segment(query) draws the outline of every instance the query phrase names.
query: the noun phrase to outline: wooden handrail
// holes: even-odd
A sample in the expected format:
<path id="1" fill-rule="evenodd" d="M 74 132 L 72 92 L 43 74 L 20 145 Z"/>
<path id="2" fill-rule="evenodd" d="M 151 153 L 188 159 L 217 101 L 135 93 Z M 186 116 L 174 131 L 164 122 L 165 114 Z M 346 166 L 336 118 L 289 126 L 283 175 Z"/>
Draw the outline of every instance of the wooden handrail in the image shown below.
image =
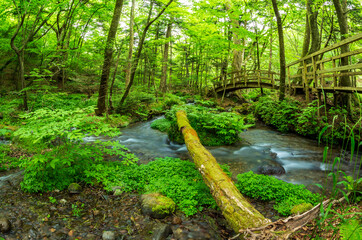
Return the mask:
<path id="1" fill-rule="evenodd" d="M 320 50 L 304 57 L 293 62 L 287 65 L 287 67 L 289 67 L 302 62 L 306 60 L 316 56 L 330 51 L 338 48 L 347 44 L 349 44 L 357 41 L 362 39 L 362 33 L 361 33 L 345 39 L 338 43 L 334 44 L 330 46 Z"/>

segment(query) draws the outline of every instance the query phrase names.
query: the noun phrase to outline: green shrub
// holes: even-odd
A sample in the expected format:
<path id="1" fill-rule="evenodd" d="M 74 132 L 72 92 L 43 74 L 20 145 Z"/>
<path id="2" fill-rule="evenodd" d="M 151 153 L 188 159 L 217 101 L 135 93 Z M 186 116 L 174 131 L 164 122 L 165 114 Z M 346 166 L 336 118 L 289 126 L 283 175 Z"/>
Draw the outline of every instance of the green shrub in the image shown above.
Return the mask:
<path id="1" fill-rule="evenodd" d="M 263 120 L 266 124 L 275 126 L 279 131 L 284 132 L 288 132 L 293 131 L 297 121 L 296 118 L 300 110 L 300 106 L 298 102 L 288 99 L 284 100 L 280 102 L 274 100 L 269 97 L 263 97 L 256 103 L 255 110 L 255 115 Z"/>
<path id="2" fill-rule="evenodd" d="M 138 160 L 133 154 L 127 153 L 128 149 L 116 142 L 98 142 L 95 144 L 78 144 L 70 143 L 62 145 L 44 153 L 35 155 L 27 161 L 25 161 L 22 165 L 25 169 L 23 182 L 21 184 L 22 189 L 28 192 L 45 192 L 57 189 L 62 190 L 68 187 L 71 182 L 87 181 L 86 171 L 89 171 L 93 169 L 93 165 L 102 162 L 104 157 L 110 157 L 112 156 L 121 161 L 121 164 L 126 165 L 133 164 Z"/>
<path id="3" fill-rule="evenodd" d="M 36 145 L 42 144 L 45 146 L 59 145 L 71 141 L 81 141 L 85 136 L 90 135 L 100 136 L 101 135 L 116 136 L 120 134 L 119 130 L 104 122 L 102 117 L 93 116 L 94 111 L 94 107 L 88 107 L 83 109 L 65 110 L 61 109 L 53 110 L 45 109 L 40 109 L 33 112 L 21 114 L 21 118 L 27 123 L 13 134 L 21 142 L 32 145 L 38 144 Z"/>
<path id="4" fill-rule="evenodd" d="M 170 129 L 171 125 L 171 123 L 168 119 L 162 118 L 163 119 L 158 119 L 154 120 L 151 124 L 151 128 L 156 129 L 162 132 L 166 132 Z"/>
<path id="5" fill-rule="evenodd" d="M 275 200 L 277 204 L 273 207 L 283 216 L 290 215 L 290 210 L 296 205 L 302 203 L 310 203 L 314 205 L 318 203 L 321 197 L 317 194 L 314 194 L 306 189 L 304 185 L 296 185 L 279 180 L 274 177 L 270 176 L 255 174 L 251 171 L 237 175 L 238 180 L 236 184 L 241 193 L 253 198 L 262 200 L 267 201 Z"/>
<path id="6" fill-rule="evenodd" d="M 14 151 L 12 150 L 10 145 L 0 144 L 0 172 L 15 168 L 17 168 L 21 163 L 23 158 L 21 156 L 20 158 L 12 157 L 11 154 Z"/>
<path id="7" fill-rule="evenodd" d="M 297 123 L 295 127 L 296 132 L 302 135 L 307 136 L 312 136 L 317 137 L 319 133 L 324 126 L 325 123 L 323 123 L 321 118 L 318 118 L 318 113 L 317 100 L 309 104 L 308 103 L 308 107 L 302 109 L 301 113 L 297 118 Z"/>
<path id="8" fill-rule="evenodd" d="M 176 112 L 181 109 L 187 111 L 187 116 L 192 127 L 195 129 L 199 136 L 202 144 L 209 146 L 226 145 L 232 144 L 239 141 L 239 133 L 244 129 L 251 125 L 244 125 L 244 118 L 236 113 L 230 112 L 219 112 L 215 109 L 192 105 L 185 105 L 180 107 L 173 107 L 170 111 L 166 112 L 166 119 L 171 120 L 171 126 L 168 132 L 169 138 L 174 141 L 179 142 L 182 138 L 181 134 L 178 130 L 176 118 Z"/>

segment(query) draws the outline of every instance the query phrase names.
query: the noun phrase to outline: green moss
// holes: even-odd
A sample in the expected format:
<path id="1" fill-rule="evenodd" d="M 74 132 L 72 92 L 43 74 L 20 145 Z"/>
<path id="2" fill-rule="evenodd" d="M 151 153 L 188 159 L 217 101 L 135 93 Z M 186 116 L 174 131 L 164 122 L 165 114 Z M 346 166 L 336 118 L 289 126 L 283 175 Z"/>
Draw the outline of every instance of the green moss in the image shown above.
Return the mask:
<path id="1" fill-rule="evenodd" d="M 152 208 L 152 211 L 157 213 L 160 214 L 167 214 L 167 215 L 172 213 L 175 211 L 176 205 L 174 201 L 170 198 L 160 195 L 158 196 L 157 197 L 157 205 Z"/>
<path id="2" fill-rule="evenodd" d="M 313 205 L 309 203 L 302 203 L 300 204 L 299 204 L 295 206 L 291 209 L 291 213 L 294 214 L 300 214 L 305 212 L 313 208 Z"/>

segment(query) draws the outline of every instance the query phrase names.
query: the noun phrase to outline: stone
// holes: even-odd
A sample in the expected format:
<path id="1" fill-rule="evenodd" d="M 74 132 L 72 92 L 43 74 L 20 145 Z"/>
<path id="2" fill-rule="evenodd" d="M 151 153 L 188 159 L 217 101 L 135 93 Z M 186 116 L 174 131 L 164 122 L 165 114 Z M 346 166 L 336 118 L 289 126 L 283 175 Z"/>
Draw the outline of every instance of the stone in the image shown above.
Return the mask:
<path id="1" fill-rule="evenodd" d="M 6 233 L 10 231 L 11 229 L 11 225 L 10 221 L 6 218 L 4 217 L 0 217 L 0 233 Z"/>
<path id="2" fill-rule="evenodd" d="M 176 226 L 172 227 L 173 233 L 172 239 L 183 240 L 197 239 L 198 240 L 218 240 L 221 238 L 210 228 L 204 228 L 207 226 L 203 226 L 196 224 L 195 224 L 190 223 L 185 225 L 177 227 Z"/>
<path id="3" fill-rule="evenodd" d="M 285 174 L 285 170 L 282 165 L 279 164 L 275 162 L 272 162 L 258 167 L 256 172 L 259 174 L 270 175 L 280 175 Z"/>
<path id="4" fill-rule="evenodd" d="M 156 225 L 153 231 L 152 240 L 165 240 L 172 232 L 172 231 L 171 227 L 167 224 L 158 224 L 160 225 Z"/>
<path id="5" fill-rule="evenodd" d="M 115 233 L 112 231 L 103 231 L 102 238 L 104 240 L 115 240 L 116 238 Z"/>
<path id="6" fill-rule="evenodd" d="M 66 201 L 68 200 L 62 199 L 58 201 L 63 205 L 64 205 L 68 202 Z"/>
<path id="7" fill-rule="evenodd" d="M 172 224 L 176 225 L 180 225 L 182 223 L 182 219 L 180 217 L 176 216 L 174 216 L 172 220 Z"/>
<path id="8" fill-rule="evenodd" d="M 301 214 L 308 211 L 313 208 L 313 205 L 310 203 L 302 203 L 300 204 L 299 204 L 295 206 L 291 209 L 291 213 L 294 214 Z"/>
<path id="9" fill-rule="evenodd" d="M 71 193 L 76 194 L 81 192 L 82 191 L 82 187 L 77 183 L 71 183 L 68 187 L 68 191 Z"/>
<path id="10" fill-rule="evenodd" d="M 176 206 L 175 202 L 171 199 L 158 193 L 151 193 L 149 194 L 145 194 L 141 195 L 141 206 L 142 212 L 143 214 L 151 216 L 153 218 L 161 219 L 172 214 L 175 210 Z"/>
<path id="11" fill-rule="evenodd" d="M 89 233 L 86 235 L 86 239 L 90 240 L 94 240 L 98 238 L 97 237 L 95 234 Z"/>

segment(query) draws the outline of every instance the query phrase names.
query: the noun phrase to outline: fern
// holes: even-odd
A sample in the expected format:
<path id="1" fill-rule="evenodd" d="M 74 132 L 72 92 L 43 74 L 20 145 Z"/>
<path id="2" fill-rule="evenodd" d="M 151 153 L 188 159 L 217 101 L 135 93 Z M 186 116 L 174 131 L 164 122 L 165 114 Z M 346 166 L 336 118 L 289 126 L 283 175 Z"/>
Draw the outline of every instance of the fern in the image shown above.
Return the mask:
<path id="1" fill-rule="evenodd" d="M 340 231 L 341 239 L 344 240 L 360 240 L 362 236 L 362 226 L 360 225 L 358 220 L 354 219 L 345 223 L 340 226 Z"/>

